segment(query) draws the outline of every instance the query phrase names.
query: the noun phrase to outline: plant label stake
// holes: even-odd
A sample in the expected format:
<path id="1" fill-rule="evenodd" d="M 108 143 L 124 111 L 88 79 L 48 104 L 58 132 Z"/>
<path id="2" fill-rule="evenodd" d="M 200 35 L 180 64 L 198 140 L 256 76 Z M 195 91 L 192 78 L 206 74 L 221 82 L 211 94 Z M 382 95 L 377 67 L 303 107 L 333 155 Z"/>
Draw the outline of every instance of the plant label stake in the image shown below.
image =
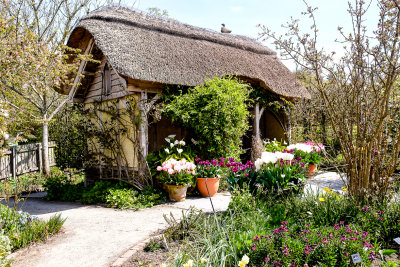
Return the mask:
<path id="1" fill-rule="evenodd" d="M 400 244 L 400 237 L 398 237 L 393 240 L 396 242 L 399 246 Z"/>
<path id="2" fill-rule="evenodd" d="M 357 253 L 352 255 L 351 255 L 353 263 L 355 264 L 360 263 L 362 262 L 359 253 Z"/>

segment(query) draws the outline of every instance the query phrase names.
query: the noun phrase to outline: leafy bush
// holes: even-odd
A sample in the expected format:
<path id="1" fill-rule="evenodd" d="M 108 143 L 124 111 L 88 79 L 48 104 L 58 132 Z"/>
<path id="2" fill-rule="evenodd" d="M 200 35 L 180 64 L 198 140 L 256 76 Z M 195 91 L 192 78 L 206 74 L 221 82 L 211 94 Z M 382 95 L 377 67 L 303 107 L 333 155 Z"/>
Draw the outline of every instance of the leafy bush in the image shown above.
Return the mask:
<path id="1" fill-rule="evenodd" d="M 249 100 L 249 86 L 241 83 L 236 78 L 215 78 L 207 81 L 202 85 L 189 89 L 188 93 L 177 96 L 168 104 L 164 107 L 164 113 L 173 121 L 177 121 L 181 123 L 186 127 L 193 130 L 198 140 L 196 140 L 198 149 L 201 155 L 206 158 L 216 158 L 222 156 L 227 156 L 238 157 L 242 152 L 241 146 L 242 142 L 241 138 L 245 133 L 249 127 L 248 123 L 249 113 L 247 103 Z"/>
<path id="2" fill-rule="evenodd" d="M 57 168 L 52 168 L 50 175 L 46 180 L 43 185 L 43 186 L 47 192 L 46 199 L 49 200 L 74 201 L 80 199 L 83 192 L 84 191 L 83 178 L 82 174 L 78 173 L 70 176 L 64 172 Z"/>
<path id="3" fill-rule="evenodd" d="M 73 201 L 79 201 L 86 204 L 95 204 L 102 203 L 107 204 L 112 207 L 123 209 L 131 208 L 132 209 L 138 209 L 150 207 L 160 204 L 164 201 L 164 195 L 150 187 L 144 189 L 140 192 L 134 189 L 129 185 L 123 182 L 115 182 L 109 181 L 95 182 L 95 185 L 84 187 L 83 178 L 81 174 L 77 173 L 71 176 L 57 169 L 53 169 L 50 177 L 48 177 L 44 185 L 47 192 L 46 200 Z"/>
<path id="4" fill-rule="evenodd" d="M 136 210 L 144 208 L 151 207 L 155 205 L 160 204 L 165 200 L 164 196 L 160 192 L 153 190 L 150 186 L 141 192 L 139 192 L 131 188 L 131 189 L 124 188 L 122 189 L 116 189 L 112 188 L 108 190 L 108 194 L 106 196 L 106 203 L 111 207 L 122 209 L 134 209 Z"/>

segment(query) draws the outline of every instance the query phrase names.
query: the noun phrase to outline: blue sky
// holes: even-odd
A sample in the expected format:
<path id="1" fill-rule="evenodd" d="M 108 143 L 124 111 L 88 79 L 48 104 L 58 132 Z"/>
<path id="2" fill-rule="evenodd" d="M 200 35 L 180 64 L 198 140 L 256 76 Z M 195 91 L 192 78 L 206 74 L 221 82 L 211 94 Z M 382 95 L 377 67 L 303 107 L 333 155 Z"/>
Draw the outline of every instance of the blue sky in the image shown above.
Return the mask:
<path id="1" fill-rule="evenodd" d="M 233 34 L 239 34 L 257 38 L 260 29 L 255 26 L 258 24 L 265 25 L 274 31 L 281 34 L 285 33 L 281 26 L 291 19 L 289 17 L 299 18 L 301 22 L 304 21 L 304 29 L 309 28 L 308 19 L 300 14 L 305 10 L 305 6 L 302 0 L 135 0 L 125 0 L 125 4 L 135 7 L 142 10 L 146 10 L 150 7 L 157 7 L 168 11 L 169 16 L 182 22 L 201 27 L 219 31 L 222 23 L 226 24 L 227 28 L 231 29 Z M 348 0 L 311 0 L 307 2 L 313 7 L 319 7 L 316 16 L 319 30 L 320 44 L 328 50 L 336 50 L 340 55 L 341 45 L 335 43 L 335 39 L 339 37 L 337 29 L 339 25 L 349 30 L 351 29 L 351 21 L 347 12 L 348 6 Z M 373 2 L 368 13 L 368 26 L 371 30 L 377 23 L 377 8 L 375 2 Z M 276 48 L 267 41 L 265 44 L 274 50 Z M 294 69 L 294 65 L 290 63 L 285 63 L 290 69 Z"/>

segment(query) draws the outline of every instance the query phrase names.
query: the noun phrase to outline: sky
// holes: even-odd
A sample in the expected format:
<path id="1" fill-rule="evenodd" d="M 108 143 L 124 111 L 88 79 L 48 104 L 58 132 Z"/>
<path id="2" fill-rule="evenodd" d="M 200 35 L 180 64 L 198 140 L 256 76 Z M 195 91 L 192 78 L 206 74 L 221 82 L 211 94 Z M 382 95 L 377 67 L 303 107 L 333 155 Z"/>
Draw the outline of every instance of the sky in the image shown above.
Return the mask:
<path id="1" fill-rule="evenodd" d="M 141 10 L 147 10 L 148 8 L 155 7 L 168 11 L 169 16 L 181 22 L 204 28 L 220 31 L 221 23 L 225 23 L 227 28 L 231 29 L 233 34 L 245 35 L 254 38 L 258 38 L 258 34 L 261 29 L 255 26 L 259 24 L 266 26 L 279 34 L 284 34 L 286 31 L 280 26 L 291 20 L 291 17 L 299 19 L 303 30 L 309 30 L 309 19 L 301 14 L 306 8 L 303 0 L 124 0 L 125 4 Z M 339 37 L 337 28 L 339 26 L 343 27 L 345 31 L 350 31 L 352 26 L 350 17 L 347 12 L 348 6 L 348 0 L 309 0 L 307 3 L 313 7 L 318 7 L 316 14 L 317 23 L 319 31 L 319 39 L 321 46 L 330 51 L 334 50 L 340 55 L 343 50 L 341 45 L 334 40 Z M 369 29 L 375 28 L 377 24 L 377 18 L 378 10 L 376 6 L 376 0 L 372 0 L 371 6 L 367 13 L 367 25 Z M 284 62 L 292 71 L 296 67 L 290 62 Z M 274 50 L 276 50 L 269 40 L 263 43 Z"/>

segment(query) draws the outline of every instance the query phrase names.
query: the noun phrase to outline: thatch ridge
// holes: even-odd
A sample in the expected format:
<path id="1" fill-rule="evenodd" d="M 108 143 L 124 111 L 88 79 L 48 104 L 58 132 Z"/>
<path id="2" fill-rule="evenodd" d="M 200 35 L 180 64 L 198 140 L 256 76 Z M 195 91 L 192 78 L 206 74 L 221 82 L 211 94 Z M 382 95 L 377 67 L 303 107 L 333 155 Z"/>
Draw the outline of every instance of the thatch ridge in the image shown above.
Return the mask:
<path id="1" fill-rule="evenodd" d="M 207 78 L 211 78 L 216 75 L 231 75 L 249 78 L 268 90 L 283 96 L 296 98 L 311 97 L 306 89 L 295 77 L 278 59 L 274 52 L 257 41 L 248 37 L 229 34 L 224 34 L 181 23 L 171 19 L 167 19 L 120 7 L 109 7 L 94 12 L 81 19 L 71 34 L 67 45 L 79 48 L 81 39 L 88 34 L 93 36 L 97 47 L 101 50 L 113 68 L 122 76 L 133 79 L 160 83 L 193 86 L 200 84 Z"/>
<path id="2" fill-rule="evenodd" d="M 222 34 L 212 30 L 185 24 L 173 19 L 156 16 L 137 10 L 127 8 L 118 6 L 113 6 L 101 9 L 100 9 L 81 19 L 80 22 L 87 20 L 94 20 L 124 24 L 128 26 L 140 28 L 152 31 L 157 31 L 161 33 L 170 34 L 176 36 L 183 37 L 195 40 L 203 40 L 248 51 L 261 54 L 272 55 L 276 55 L 276 52 L 263 45 L 256 40 L 246 36 L 231 34 Z M 112 10 L 120 13 L 125 16 L 125 12 L 130 13 L 135 12 L 137 18 L 140 18 L 136 21 L 132 20 L 132 18 L 128 19 L 126 17 L 120 18 L 108 13 L 107 10 Z M 98 15 L 105 11 L 106 15 Z"/>

